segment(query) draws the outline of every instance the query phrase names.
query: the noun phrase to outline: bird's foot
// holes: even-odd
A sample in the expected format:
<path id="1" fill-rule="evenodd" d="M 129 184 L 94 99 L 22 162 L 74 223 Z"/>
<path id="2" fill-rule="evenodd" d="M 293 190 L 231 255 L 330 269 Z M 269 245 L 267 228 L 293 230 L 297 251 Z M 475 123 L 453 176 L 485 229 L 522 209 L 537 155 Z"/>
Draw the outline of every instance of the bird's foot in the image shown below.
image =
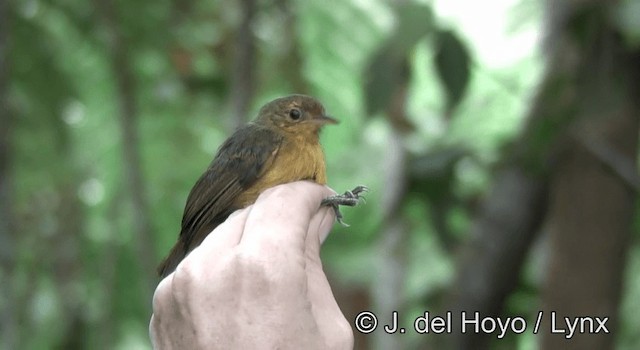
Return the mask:
<path id="1" fill-rule="evenodd" d="M 343 216 L 340 211 L 339 207 L 340 205 L 353 207 L 357 205 L 361 202 L 365 202 L 364 194 L 370 190 L 365 186 L 356 186 L 352 191 L 347 191 L 341 195 L 336 195 L 325 198 L 321 203 L 322 206 L 327 206 L 332 207 L 336 215 L 336 220 L 345 227 L 350 226 L 343 221 Z"/>

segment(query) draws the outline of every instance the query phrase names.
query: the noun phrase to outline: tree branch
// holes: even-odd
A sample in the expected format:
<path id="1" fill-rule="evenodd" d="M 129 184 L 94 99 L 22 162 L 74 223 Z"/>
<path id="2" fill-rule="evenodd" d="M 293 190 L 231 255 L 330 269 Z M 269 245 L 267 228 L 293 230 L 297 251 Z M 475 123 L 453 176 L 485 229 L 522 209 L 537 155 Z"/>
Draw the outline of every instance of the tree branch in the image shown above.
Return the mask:
<path id="1" fill-rule="evenodd" d="M 13 122 L 10 111 L 9 90 L 9 21 L 9 2 L 0 0 L 0 126 L 0 174 L 0 265 L 2 269 L 0 276 L 0 299 L 5 300 L 0 307 L 0 335 L 2 347 L 7 349 L 18 348 L 18 326 L 15 303 L 15 294 L 14 283 L 11 281 L 15 267 L 15 255 L 16 245 L 15 241 L 13 208 L 14 202 L 12 187 L 11 160 L 11 134 Z"/>
<path id="2" fill-rule="evenodd" d="M 256 13 L 256 5 L 255 0 L 240 0 L 242 19 L 236 35 L 235 46 L 235 50 L 233 54 L 231 90 L 231 110 L 235 123 L 236 128 L 247 122 L 249 110 L 255 93 L 255 68 L 257 64 L 256 59 L 255 38 L 252 27 L 254 18 Z"/>
<path id="3" fill-rule="evenodd" d="M 146 289 L 145 293 L 150 299 L 155 288 L 155 252 L 151 243 L 154 239 L 146 195 L 146 187 L 142 173 L 138 136 L 136 95 L 135 80 L 129 57 L 129 47 L 120 30 L 117 18 L 117 9 L 113 0 L 96 0 L 97 6 L 103 15 L 103 20 L 108 36 L 107 48 L 110 58 L 112 71 L 116 81 L 119 116 L 122 134 L 125 184 L 131 197 L 133 216 L 133 229 L 135 238 L 136 254 L 144 275 Z"/>

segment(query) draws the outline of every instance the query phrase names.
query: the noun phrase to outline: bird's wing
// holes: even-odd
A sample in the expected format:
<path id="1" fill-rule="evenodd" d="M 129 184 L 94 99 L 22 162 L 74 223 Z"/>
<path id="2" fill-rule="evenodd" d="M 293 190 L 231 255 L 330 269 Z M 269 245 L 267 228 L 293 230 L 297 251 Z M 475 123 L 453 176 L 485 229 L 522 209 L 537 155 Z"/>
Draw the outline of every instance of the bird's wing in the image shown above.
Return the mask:
<path id="1" fill-rule="evenodd" d="M 229 215 L 230 211 L 239 208 L 232 208 L 231 204 L 241 193 L 255 182 L 271 165 L 279 149 L 283 139 L 281 135 L 274 131 L 254 124 L 249 124 L 235 132 L 221 147 L 213 161 L 207 170 L 198 180 L 189 194 L 182 221 L 181 239 L 185 240 L 185 249 L 192 250 L 191 243 L 194 239 L 196 243 L 205 237 L 197 238 L 194 235 L 201 234 L 206 235 L 210 232 L 201 233 L 210 222 L 217 220 L 222 221 Z"/>

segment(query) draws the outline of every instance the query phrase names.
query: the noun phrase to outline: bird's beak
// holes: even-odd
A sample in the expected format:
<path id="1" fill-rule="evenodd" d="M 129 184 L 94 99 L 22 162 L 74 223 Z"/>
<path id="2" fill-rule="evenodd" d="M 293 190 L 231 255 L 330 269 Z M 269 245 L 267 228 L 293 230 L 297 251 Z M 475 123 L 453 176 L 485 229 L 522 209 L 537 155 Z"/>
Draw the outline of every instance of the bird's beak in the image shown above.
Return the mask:
<path id="1" fill-rule="evenodd" d="M 329 124 L 338 124 L 339 122 L 338 120 L 330 116 L 326 115 L 321 115 L 319 116 L 314 118 L 313 120 L 318 123 L 322 125 Z"/>

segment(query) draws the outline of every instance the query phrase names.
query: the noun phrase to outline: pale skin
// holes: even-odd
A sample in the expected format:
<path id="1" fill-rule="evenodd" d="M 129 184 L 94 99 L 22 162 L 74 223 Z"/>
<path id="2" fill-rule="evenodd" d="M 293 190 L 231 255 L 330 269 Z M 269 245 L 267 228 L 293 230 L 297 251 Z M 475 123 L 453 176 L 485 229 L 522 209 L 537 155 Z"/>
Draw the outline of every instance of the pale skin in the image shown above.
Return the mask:
<path id="1" fill-rule="evenodd" d="M 339 309 L 323 270 L 320 258 L 320 247 L 335 222 L 335 214 L 331 208 L 320 206 L 321 199 L 336 194 L 327 187 L 310 182 L 303 181 L 273 187 L 261 194 L 254 205 L 235 212 L 206 238 L 203 243 L 182 261 L 175 272 L 163 279 L 156 290 L 153 300 L 153 314 L 150 325 L 150 335 L 155 349 L 353 349 L 353 333 L 349 323 Z"/>

